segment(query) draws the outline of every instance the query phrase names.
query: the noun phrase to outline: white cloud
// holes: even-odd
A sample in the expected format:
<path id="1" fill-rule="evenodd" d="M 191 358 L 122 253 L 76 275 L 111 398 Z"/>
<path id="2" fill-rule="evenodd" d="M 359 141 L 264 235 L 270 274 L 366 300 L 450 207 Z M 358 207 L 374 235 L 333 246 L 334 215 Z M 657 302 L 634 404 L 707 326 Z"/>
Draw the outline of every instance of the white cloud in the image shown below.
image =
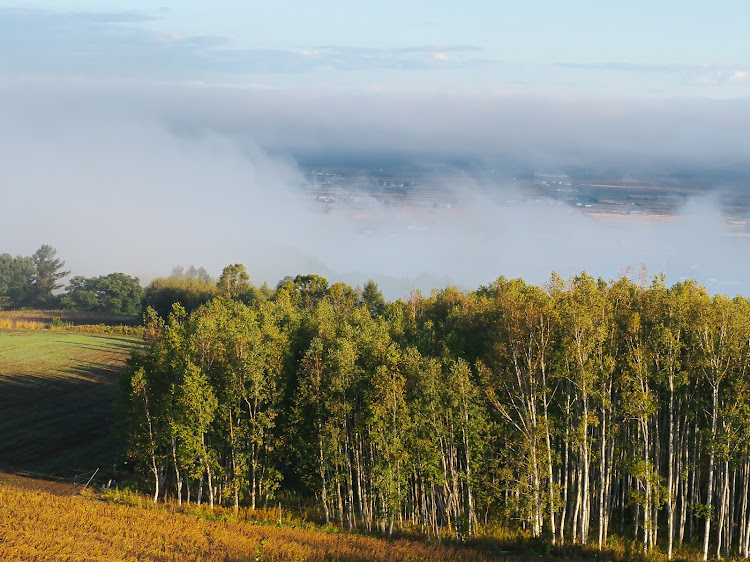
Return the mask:
<path id="1" fill-rule="evenodd" d="M 750 78 L 750 74 L 748 72 L 741 70 L 737 70 L 730 76 L 729 81 L 735 83 L 743 82 Z"/>
<path id="2" fill-rule="evenodd" d="M 451 62 L 451 68 L 472 66 L 489 62 L 480 57 L 481 49 L 470 45 L 447 45 L 438 47 L 418 44 L 395 48 L 350 47 L 345 45 L 301 46 L 297 49 L 261 48 L 233 48 L 227 37 L 156 32 L 137 25 L 145 18 L 129 13 L 105 13 L 36 11 L 0 8 L 0 37 L 13 48 L 0 49 L 0 74 L 22 75 L 127 76 L 134 78 L 180 79 L 211 76 L 215 80 L 216 75 L 293 74 L 328 69 L 343 71 L 421 70 L 434 68 L 437 63 Z"/>
<path id="3" fill-rule="evenodd" d="M 718 81 L 715 75 L 703 75 L 696 78 L 696 84 L 703 86 L 714 86 L 718 84 Z"/>

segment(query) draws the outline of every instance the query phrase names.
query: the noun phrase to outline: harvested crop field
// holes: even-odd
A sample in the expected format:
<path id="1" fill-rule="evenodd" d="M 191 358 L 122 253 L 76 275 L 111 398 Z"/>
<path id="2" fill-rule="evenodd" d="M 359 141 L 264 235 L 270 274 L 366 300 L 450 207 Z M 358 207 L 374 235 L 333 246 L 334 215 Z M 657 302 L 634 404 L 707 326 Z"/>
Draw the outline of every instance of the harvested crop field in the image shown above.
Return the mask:
<path id="1" fill-rule="evenodd" d="M 61 496 L 0 483 L 0 560 L 58 560 L 81 561 L 126 560 L 223 561 L 246 560 L 340 560 L 353 561 L 376 560 L 449 560 L 480 561 L 490 559 L 473 549 L 454 548 L 405 540 L 387 541 L 344 534 L 327 533 L 314 530 L 222 521 L 213 521 L 160 509 L 146 509 L 104 502 L 78 495 Z"/>

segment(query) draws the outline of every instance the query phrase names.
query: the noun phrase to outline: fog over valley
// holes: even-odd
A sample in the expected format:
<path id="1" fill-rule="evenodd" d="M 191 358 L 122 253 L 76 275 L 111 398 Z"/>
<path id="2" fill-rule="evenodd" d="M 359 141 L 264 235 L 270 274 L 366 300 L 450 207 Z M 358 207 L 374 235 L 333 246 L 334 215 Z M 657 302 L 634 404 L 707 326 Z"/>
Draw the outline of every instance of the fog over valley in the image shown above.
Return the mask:
<path id="1" fill-rule="evenodd" d="M 311 272 L 359 286 L 372 277 L 390 298 L 406 297 L 413 287 L 426 291 L 451 284 L 469 290 L 503 275 L 542 284 L 554 269 L 564 277 L 583 271 L 609 279 L 644 263 L 651 274 L 665 272 L 669 283 L 693 277 L 715 292 L 750 293 L 748 254 L 750 239 L 741 231 L 730 229 L 720 203 L 727 189 L 744 194 L 749 189 L 746 156 L 750 151 L 750 106 L 746 100 L 659 100 L 646 97 L 576 99 L 508 92 L 477 95 L 382 92 L 316 88 L 303 91 L 134 81 L 125 82 L 26 78 L 0 81 L 0 124 L 4 140 L 0 158 L 3 198 L 0 232 L 6 252 L 28 255 L 42 243 L 53 244 L 75 275 L 94 275 L 123 270 L 146 282 L 179 264 L 204 266 L 215 276 L 226 263 L 245 263 L 254 283 L 274 284 L 284 276 Z M 690 177 L 700 177 L 701 190 L 680 200 L 675 220 L 598 220 L 558 201 L 526 196 L 511 179 L 515 174 L 570 169 L 614 170 L 622 176 L 680 175 L 686 188 L 694 187 Z M 394 155 L 450 194 L 451 208 L 416 208 L 388 205 L 362 191 L 362 207 L 353 211 L 336 205 L 326 211 L 305 192 L 305 174 L 312 165 L 355 158 L 366 174 L 388 165 Z"/>

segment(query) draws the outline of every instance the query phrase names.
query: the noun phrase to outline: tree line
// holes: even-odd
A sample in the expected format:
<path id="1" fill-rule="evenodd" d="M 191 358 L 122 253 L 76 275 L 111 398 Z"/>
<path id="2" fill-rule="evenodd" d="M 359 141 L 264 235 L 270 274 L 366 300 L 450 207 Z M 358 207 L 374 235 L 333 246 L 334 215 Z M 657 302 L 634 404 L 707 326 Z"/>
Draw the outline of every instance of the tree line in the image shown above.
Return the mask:
<path id="1" fill-rule="evenodd" d="M 373 281 L 360 290 L 313 275 L 284 280 L 274 291 L 252 287 L 241 265 L 226 268 L 213 296 L 189 313 L 178 303 L 165 317 L 149 309 L 146 321 L 147 352 L 134 355 L 122 380 L 123 423 L 133 455 L 151 478 L 154 502 L 168 494 L 180 501 L 255 507 L 267 505 L 288 489 L 314 501 L 326 523 L 390 535 L 395 527 L 417 530 L 434 539 L 449 534 L 465 540 L 491 524 L 513 527 L 554 544 L 593 543 L 603 548 L 611 534 L 632 538 L 647 552 L 658 547 L 672 557 L 675 548 L 689 542 L 704 554 L 748 556 L 750 545 L 750 300 L 714 295 L 690 280 L 668 287 L 660 276 L 647 285 L 624 277 L 609 283 L 583 273 L 566 280 L 554 276 L 542 287 L 503 278 L 468 293 L 451 288 L 387 303 Z"/>
<path id="2" fill-rule="evenodd" d="M 80 311 L 104 312 L 121 315 L 140 315 L 142 311 L 144 291 L 138 279 L 122 273 L 115 273 L 94 277 L 75 276 L 70 279 L 62 292 L 64 285 L 61 281 L 71 273 L 64 270 L 65 262 L 57 257 L 57 251 L 51 246 L 44 244 L 31 256 L 13 256 L 7 253 L 0 254 L 0 309 L 33 309 L 52 310 L 61 308 Z"/>
<path id="3" fill-rule="evenodd" d="M 20 308 L 24 307 L 35 308 L 52 308 L 58 303 L 54 292 L 62 286 L 60 280 L 70 273 L 62 270 L 66 263 L 56 257 L 56 250 L 48 245 L 43 245 L 31 256 L 15 256 L 5 253 L 0 255 L 0 309 Z"/>
<path id="4" fill-rule="evenodd" d="M 169 276 L 154 279 L 146 288 L 142 287 L 138 278 L 119 272 L 90 277 L 77 275 L 70 278 L 66 284 L 61 281 L 71 273 L 63 268 L 66 262 L 57 257 L 57 252 L 52 246 L 43 245 L 31 256 L 13 256 L 7 253 L 0 254 L 0 309 L 31 309 L 52 310 L 59 309 L 139 316 L 150 306 L 166 316 L 174 302 L 180 302 L 190 311 L 213 298 L 217 292 L 217 283 L 203 267 L 190 266 L 186 271 L 182 266 L 175 266 Z"/>

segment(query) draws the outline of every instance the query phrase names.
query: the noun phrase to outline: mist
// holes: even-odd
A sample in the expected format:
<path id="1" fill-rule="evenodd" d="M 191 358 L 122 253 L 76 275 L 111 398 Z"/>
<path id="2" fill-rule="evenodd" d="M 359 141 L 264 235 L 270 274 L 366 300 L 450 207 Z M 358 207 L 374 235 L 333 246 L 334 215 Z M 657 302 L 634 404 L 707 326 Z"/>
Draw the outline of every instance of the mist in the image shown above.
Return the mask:
<path id="1" fill-rule="evenodd" d="M 645 264 L 651 273 L 665 272 L 669 283 L 693 277 L 713 291 L 749 294 L 748 237 L 729 235 L 715 195 L 688 201 L 674 222 L 630 221 L 607 225 L 551 200 L 508 204 L 507 200 L 521 200 L 507 185 L 465 174 L 447 186 L 458 203 L 454 209 L 421 210 L 381 206 L 375 201 L 358 213 L 335 208 L 326 214 L 304 193 L 304 175 L 294 157 L 307 151 L 402 154 L 419 162 L 438 162 L 453 157 L 489 159 L 521 166 L 616 166 L 634 173 L 702 168 L 743 170 L 750 147 L 750 113 L 746 100 L 721 101 L 593 100 L 528 97 L 516 94 L 442 98 L 432 95 L 314 90 L 309 92 L 130 82 L 105 84 L 76 81 L 19 80 L 0 84 L 0 123 L 3 139 L 0 163 L 2 252 L 29 255 L 44 242 L 53 245 L 74 275 L 98 275 L 120 270 L 146 281 L 169 272 L 176 264 L 204 266 L 215 276 L 229 263 L 245 263 L 254 283 L 274 284 L 287 274 L 314 273 L 359 286 L 372 277 L 390 298 L 404 297 L 415 287 L 424 291 L 452 284 L 470 290 L 504 275 L 542 284 L 554 269 L 564 277 L 583 271 L 609 279 L 619 276 L 624 267 Z"/>

